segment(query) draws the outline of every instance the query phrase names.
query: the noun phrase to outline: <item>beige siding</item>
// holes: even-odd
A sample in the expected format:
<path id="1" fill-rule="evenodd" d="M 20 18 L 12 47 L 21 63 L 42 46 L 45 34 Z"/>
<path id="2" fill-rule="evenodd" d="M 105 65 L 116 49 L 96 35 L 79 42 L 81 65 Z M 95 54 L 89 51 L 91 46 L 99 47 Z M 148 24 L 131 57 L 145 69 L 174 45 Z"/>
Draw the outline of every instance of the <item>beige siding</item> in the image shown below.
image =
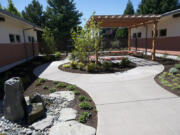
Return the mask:
<path id="1" fill-rule="evenodd" d="M 5 22 L 0 22 L 0 43 L 6 44 L 10 43 L 9 36 L 9 34 L 20 35 L 21 39 L 21 43 L 24 43 L 23 30 L 24 29 L 33 27 L 31 25 L 27 25 L 23 23 L 20 21 L 18 21 L 7 16 L 5 16 Z M 25 32 L 26 37 L 26 41 L 28 41 L 28 36 L 33 36 L 36 42 L 37 38 L 36 33 L 34 30 L 29 30 Z"/>
<path id="2" fill-rule="evenodd" d="M 180 17 L 176 18 L 174 18 L 171 16 L 166 16 L 168 17 L 163 17 L 158 23 L 158 32 L 161 29 L 167 29 L 167 37 L 176 37 L 180 36 Z M 131 35 L 132 37 L 134 32 L 135 33 L 141 32 L 142 34 L 142 38 L 146 38 L 146 30 L 145 26 L 140 26 L 142 27 L 137 27 L 132 29 L 132 33 Z M 148 36 L 147 36 L 148 38 L 152 38 L 152 24 L 149 24 L 148 27 Z"/>

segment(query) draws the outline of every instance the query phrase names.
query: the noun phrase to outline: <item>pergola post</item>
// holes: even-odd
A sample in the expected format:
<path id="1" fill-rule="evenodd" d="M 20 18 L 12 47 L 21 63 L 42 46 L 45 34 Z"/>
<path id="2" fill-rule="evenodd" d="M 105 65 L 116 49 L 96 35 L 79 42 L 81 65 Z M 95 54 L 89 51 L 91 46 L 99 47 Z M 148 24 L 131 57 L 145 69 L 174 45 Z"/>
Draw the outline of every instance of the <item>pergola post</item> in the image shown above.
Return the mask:
<path id="1" fill-rule="evenodd" d="M 157 32 L 156 34 L 157 30 L 157 24 L 156 20 L 153 24 L 153 34 L 152 47 L 152 59 L 154 62 L 155 58 L 155 54 L 157 42 L 157 38 L 156 40 L 157 36 Z"/>
<path id="2" fill-rule="evenodd" d="M 128 28 L 128 50 L 131 51 L 131 28 Z"/>

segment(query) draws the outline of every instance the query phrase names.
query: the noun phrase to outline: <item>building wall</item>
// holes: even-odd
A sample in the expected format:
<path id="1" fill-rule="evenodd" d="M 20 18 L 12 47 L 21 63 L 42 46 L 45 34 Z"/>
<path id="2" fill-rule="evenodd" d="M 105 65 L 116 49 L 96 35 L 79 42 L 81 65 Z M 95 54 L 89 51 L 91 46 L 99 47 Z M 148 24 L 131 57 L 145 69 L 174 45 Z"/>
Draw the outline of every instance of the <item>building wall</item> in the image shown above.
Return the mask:
<path id="1" fill-rule="evenodd" d="M 34 52 L 34 56 L 37 56 L 38 54 L 38 45 L 36 42 L 34 45 L 27 43 L 29 44 L 23 45 L 25 44 L 13 44 L 15 45 L 7 44 L 0 44 L 0 68 L 7 65 L 14 63 L 23 59 L 29 58 L 29 57 L 33 56 L 33 50 Z"/>
<path id="2" fill-rule="evenodd" d="M 6 67 L 10 66 L 18 62 L 34 56 L 38 55 L 38 47 L 36 31 L 32 30 L 34 29 L 26 30 L 25 33 L 25 40 L 24 39 L 23 33 L 23 29 L 28 29 L 33 27 L 30 25 L 4 15 L 3 17 L 5 17 L 5 22 L 0 22 L 0 71 L 5 68 L 6 70 Z M 20 36 L 20 42 L 17 42 L 15 36 L 15 42 L 11 43 L 9 38 L 9 34 L 18 35 Z M 34 37 L 34 43 L 30 42 L 29 42 L 28 38 L 29 36 Z M 25 41 L 26 41 L 26 43 L 24 42 Z"/>
<path id="3" fill-rule="evenodd" d="M 5 17 L 5 22 L 0 22 L 0 43 L 2 44 L 6 44 L 10 43 L 9 34 L 20 35 L 21 39 L 21 43 L 24 43 L 23 30 L 24 29 L 33 27 L 29 25 L 29 26 L 26 24 L 24 24 L 19 21 L 14 20 L 8 17 Z M 32 30 L 25 31 L 25 34 L 26 42 L 28 42 L 28 36 L 34 37 L 35 41 L 37 41 L 37 38 L 36 31 L 35 31 L 31 29 Z"/>
<path id="4" fill-rule="evenodd" d="M 156 49 L 160 50 L 173 51 L 180 51 L 180 17 L 176 18 L 174 18 L 171 16 L 166 16 L 168 17 L 164 17 L 159 21 L 157 26 L 158 32 L 157 44 Z M 146 40 L 146 27 L 144 26 L 139 27 L 135 28 L 132 29 L 131 36 L 131 43 L 133 47 L 136 47 L 136 44 L 138 48 L 146 48 L 146 44 L 148 49 L 152 49 L 152 32 L 153 26 L 154 25 L 150 24 L 148 25 L 147 38 Z M 164 37 L 160 37 L 159 34 L 159 30 L 161 30 L 162 29 L 167 29 L 167 35 Z M 141 38 L 136 38 L 138 39 L 133 38 L 133 33 L 137 33 L 139 32 L 143 33 L 142 34 Z"/>

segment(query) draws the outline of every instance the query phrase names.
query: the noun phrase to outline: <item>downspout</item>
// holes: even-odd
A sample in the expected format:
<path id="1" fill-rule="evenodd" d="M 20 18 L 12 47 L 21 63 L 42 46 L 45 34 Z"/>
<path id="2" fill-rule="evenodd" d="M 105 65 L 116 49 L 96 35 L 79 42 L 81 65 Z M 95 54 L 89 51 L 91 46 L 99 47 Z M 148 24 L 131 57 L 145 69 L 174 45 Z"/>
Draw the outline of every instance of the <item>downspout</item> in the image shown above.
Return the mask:
<path id="1" fill-rule="evenodd" d="M 145 55 L 147 55 L 147 47 L 148 49 L 147 45 L 148 47 L 147 42 L 148 28 L 148 25 L 146 23 L 146 42 L 145 51 Z"/>
<path id="2" fill-rule="evenodd" d="M 23 31 L 24 43 L 25 55 L 26 58 L 25 58 L 27 62 L 28 56 L 27 51 L 26 42 L 25 31 L 30 30 L 35 28 L 33 26 L 32 28 L 29 28 L 23 29 Z M 32 49 L 33 49 L 33 48 L 32 47 Z"/>

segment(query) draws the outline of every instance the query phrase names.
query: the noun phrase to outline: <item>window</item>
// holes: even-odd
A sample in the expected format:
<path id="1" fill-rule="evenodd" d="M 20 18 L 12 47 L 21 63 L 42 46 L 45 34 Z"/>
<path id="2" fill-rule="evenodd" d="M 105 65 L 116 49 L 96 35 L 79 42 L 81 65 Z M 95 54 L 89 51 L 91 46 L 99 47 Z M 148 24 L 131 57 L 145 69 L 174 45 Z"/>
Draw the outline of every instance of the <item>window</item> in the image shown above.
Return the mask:
<path id="1" fill-rule="evenodd" d="M 28 41 L 31 42 L 31 38 L 32 37 L 28 36 Z"/>
<path id="2" fill-rule="evenodd" d="M 174 14 L 173 17 L 176 18 L 180 17 L 180 13 L 176 14 Z"/>
<path id="3" fill-rule="evenodd" d="M 18 43 L 22 42 L 21 41 L 20 35 L 16 35 L 16 42 Z"/>
<path id="4" fill-rule="evenodd" d="M 160 30 L 160 37 L 165 37 L 167 34 L 167 29 L 164 29 Z"/>
<path id="5" fill-rule="evenodd" d="M 137 37 L 140 38 L 141 38 L 142 33 L 140 31 L 138 34 L 137 32 Z"/>
<path id="6" fill-rule="evenodd" d="M 136 33 L 133 33 L 133 38 L 136 38 Z"/>
<path id="7" fill-rule="evenodd" d="M 35 39 L 34 41 L 34 37 L 32 37 L 32 41 L 34 44 Z"/>
<path id="8" fill-rule="evenodd" d="M 15 38 L 13 34 L 9 34 L 9 38 L 11 43 L 15 43 Z"/>
<path id="9" fill-rule="evenodd" d="M 156 30 L 156 37 L 158 37 L 158 30 Z M 152 32 L 152 38 L 153 36 L 153 30 Z"/>

